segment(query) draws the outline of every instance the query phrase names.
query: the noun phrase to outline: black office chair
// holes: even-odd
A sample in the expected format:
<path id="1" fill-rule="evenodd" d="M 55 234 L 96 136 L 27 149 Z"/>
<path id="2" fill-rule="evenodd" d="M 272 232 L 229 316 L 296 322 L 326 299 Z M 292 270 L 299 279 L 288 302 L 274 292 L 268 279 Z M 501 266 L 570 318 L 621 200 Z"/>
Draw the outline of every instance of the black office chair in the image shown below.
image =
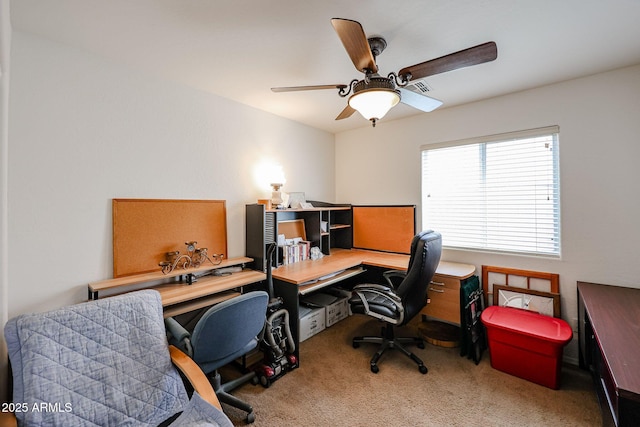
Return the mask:
<path id="1" fill-rule="evenodd" d="M 412 344 L 424 349 L 424 341 L 418 337 L 405 338 L 395 337 L 394 326 L 404 326 L 417 315 L 427 302 L 427 287 L 432 279 L 440 260 L 442 247 L 441 234 L 428 230 L 420 233 L 413 238 L 411 246 L 411 253 L 407 272 L 395 271 L 388 271 L 383 274 L 389 286 L 374 284 L 361 284 L 353 287 L 353 295 L 349 301 L 353 313 L 364 314 L 377 318 L 387 323 L 382 329 L 382 336 L 353 337 L 353 347 L 358 348 L 361 343 L 370 343 L 381 344 L 379 349 L 370 360 L 371 371 L 375 373 L 379 371 L 377 363 L 384 352 L 388 349 L 397 349 L 416 362 L 421 373 L 425 374 L 429 371 L 421 359 L 405 348 L 404 344 Z M 401 282 L 394 287 L 394 282 Z"/>
<path id="2" fill-rule="evenodd" d="M 266 319 L 267 306 L 269 298 L 267 293 L 263 291 L 252 291 L 217 304 L 208 309 L 197 321 L 191 333 L 173 318 L 164 319 L 167 329 L 170 333 L 169 342 L 182 350 L 196 362 L 205 374 L 210 377 L 214 389 L 220 401 L 247 412 L 247 422 L 251 423 L 256 419 L 251 405 L 233 396 L 228 392 L 249 381 L 257 380 L 256 372 L 249 372 L 236 379 L 223 383 L 218 369 L 244 355 L 257 347 Z"/>

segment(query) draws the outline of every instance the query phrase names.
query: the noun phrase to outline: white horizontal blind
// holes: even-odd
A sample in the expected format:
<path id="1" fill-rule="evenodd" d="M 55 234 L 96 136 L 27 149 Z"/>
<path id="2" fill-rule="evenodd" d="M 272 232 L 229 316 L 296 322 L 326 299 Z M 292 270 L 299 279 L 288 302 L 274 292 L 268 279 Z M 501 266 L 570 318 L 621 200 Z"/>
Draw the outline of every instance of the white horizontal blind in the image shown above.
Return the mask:
<path id="1" fill-rule="evenodd" d="M 485 138 L 478 142 L 464 141 L 434 148 L 427 146 L 422 150 L 422 227 L 437 230 L 442 234 L 444 247 L 510 252 L 560 257 L 560 235 L 558 131 L 555 127 Z"/>

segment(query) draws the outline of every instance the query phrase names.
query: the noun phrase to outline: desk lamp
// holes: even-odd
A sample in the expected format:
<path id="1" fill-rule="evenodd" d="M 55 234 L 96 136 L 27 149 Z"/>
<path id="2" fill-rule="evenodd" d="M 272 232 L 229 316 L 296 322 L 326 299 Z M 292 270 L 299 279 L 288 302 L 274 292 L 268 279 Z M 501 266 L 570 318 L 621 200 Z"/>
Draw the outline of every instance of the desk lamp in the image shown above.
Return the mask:
<path id="1" fill-rule="evenodd" d="M 273 187 L 273 190 L 271 198 L 272 206 L 277 209 L 280 208 L 283 203 L 282 195 L 280 189 L 283 185 L 282 183 L 273 183 L 269 184 Z"/>

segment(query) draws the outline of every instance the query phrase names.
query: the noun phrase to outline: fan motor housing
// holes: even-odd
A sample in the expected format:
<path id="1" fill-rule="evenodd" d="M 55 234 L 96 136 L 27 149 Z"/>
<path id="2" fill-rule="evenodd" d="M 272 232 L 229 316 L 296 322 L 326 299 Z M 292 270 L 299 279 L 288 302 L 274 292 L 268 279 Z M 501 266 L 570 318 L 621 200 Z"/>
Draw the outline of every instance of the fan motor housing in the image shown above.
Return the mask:
<path id="1" fill-rule="evenodd" d="M 367 39 L 370 49 L 374 57 L 378 56 L 386 49 L 387 45 L 387 44 L 386 40 L 382 37 L 378 36 L 374 36 Z"/>
<path id="2" fill-rule="evenodd" d="M 396 86 L 394 82 L 387 78 L 383 77 L 370 77 L 367 83 L 367 79 L 359 80 L 353 87 L 353 93 L 355 94 L 364 90 L 377 89 L 396 90 Z"/>

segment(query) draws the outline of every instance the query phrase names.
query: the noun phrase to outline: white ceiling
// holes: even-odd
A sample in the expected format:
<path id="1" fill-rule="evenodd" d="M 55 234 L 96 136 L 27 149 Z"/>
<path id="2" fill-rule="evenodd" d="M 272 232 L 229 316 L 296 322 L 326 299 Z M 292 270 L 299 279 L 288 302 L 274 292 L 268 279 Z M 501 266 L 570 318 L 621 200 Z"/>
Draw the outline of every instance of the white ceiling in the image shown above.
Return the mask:
<path id="1" fill-rule="evenodd" d="M 333 120 L 346 105 L 346 99 L 338 97 L 337 90 L 273 93 L 270 87 L 346 83 L 363 75 L 355 69 L 330 23 L 332 17 L 359 20 L 368 36 L 383 35 L 389 45 L 377 60 L 381 75 L 418 63 L 489 41 L 497 42 L 499 58 L 495 61 L 431 77 L 426 80 L 432 88 L 431 96 L 444 101 L 443 108 L 640 63 L 640 0 L 404 0 L 398 1 L 280 0 L 12 0 L 10 6 L 13 31 L 29 32 L 92 52 L 113 61 L 237 101 L 329 132 L 336 132 L 371 125 L 357 113 L 341 122 Z M 426 114 L 400 103 L 379 123 L 415 114 Z"/>

